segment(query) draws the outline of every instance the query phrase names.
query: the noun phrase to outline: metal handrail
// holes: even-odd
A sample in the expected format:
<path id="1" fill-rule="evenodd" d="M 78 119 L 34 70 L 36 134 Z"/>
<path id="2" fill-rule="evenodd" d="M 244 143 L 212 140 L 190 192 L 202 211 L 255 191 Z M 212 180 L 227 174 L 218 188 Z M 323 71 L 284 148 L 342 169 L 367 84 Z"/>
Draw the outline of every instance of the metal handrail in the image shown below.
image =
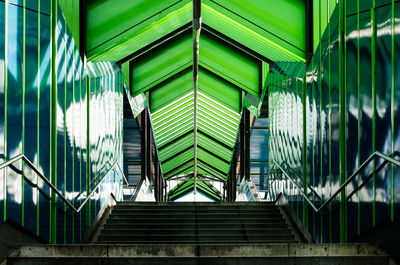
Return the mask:
<path id="1" fill-rule="evenodd" d="M 103 178 L 89 194 L 82 204 L 76 209 L 68 199 L 53 185 L 35 165 L 23 154 L 21 154 L 1 164 L 0 165 L 0 170 L 1 170 L 7 167 L 20 160 L 22 160 L 41 178 L 61 199 L 63 201 L 75 212 L 73 213 L 79 213 L 90 198 L 91 196 L 96 190 L 103 181 L 106 178 Z M 104 176 L 107 176 L 110 171 L 117 167 L 120 171 L 126 183 L 128 184 L 128 182 L 118 162 L 116 162 L 107 172 Z M 76 197 L 78 197 L 84 193 L 81 193 L 81 194 Z M 26 178 L 25 175 L 24 178 Z"/>
<path id="2" fill-rule="evenodd" d="M 344 189 L 351 183 L 356 176 L 360 174 L 363 169 L 372 161 L 376 158 L 379 157 L 385 160 L 378 168 L 374 170 L 371 174 L 380 170 L 388 163 L 391 163 L 399 167 L 400 167 L 400 161 L 396 160 L 391 157 L 377 151 L 376 151 L 371 154 L 371 156 L 367 159 L 363 163 L 339 188 L 326 202 L 318 208 L 314 204 L 308 197 L 302 189 L 286 172 L 273 158 L 273 163 L 270 169 L 269 173 L 266 178 L 267 179 L 269 178 L 275 165 L 279 168 L 282 172 L 298 189 L 304 198 L 310 205 L 316 213 L 320 212 L 323 209 Z M 372 178 L 370 177 L 364 181 L 352 192 L 345 198 L 348 199 L 352 195 L 358 190 L 365 186 L 368 181 Z M 396 152 L 393 155 L 398 157 L 400 153 Z"/>
<path id="3" fill-rule="evenodd" d="M 265 188 L 266 185 L 267 187 L 267 184 L 266 183 L 269 178 L 271 174 L 273 169 L 277 163 L 276 161 L 272 159 L 273 163 L 266 178 L 265 179 L 263 184 Z M 317 197 L 318 198 L 322 200 L 322 199 L 313 188 L 309 185 L 307 185 L 307 188 L 311 190 Z M 292 182 L 294 182 L 294 180 L 289 177 Z M 296 173 L 292 173 L 295 175 L 296 175 L 298 179 L 298 177 Z M 298 188 L 298 185 L 296 181 L 296 185 Z M 281 170 L 283 170 L 282 168 Z M 286 173 L 285 175 L 287 175 Z"/>

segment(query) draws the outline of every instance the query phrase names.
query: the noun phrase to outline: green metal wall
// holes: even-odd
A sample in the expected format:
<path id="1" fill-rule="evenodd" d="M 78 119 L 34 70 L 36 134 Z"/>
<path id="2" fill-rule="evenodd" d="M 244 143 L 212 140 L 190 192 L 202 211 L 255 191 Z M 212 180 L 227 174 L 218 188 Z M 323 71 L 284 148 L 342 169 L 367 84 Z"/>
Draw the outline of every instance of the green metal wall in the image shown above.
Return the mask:
<path id="1" fill-rule="evenodd" d="M 317 48 L 320 41 L 322 35 L 325 31 L 332 15 L 335 9 L 337 4 L 337 0 L 312 0 L 312 9 L 313 30 L 313 52 L 315 52 Z"/>
<path id="2" fill-rule="evenodd" d="M 86 230 L 104 202 L 105 198 L 111 191 L 120 199 L 122 198 L 122 176 L 114 170 L 105 177 L 105 173 L 112 167 L 108 163 L 122 162 L 122 92 L 123 84 L 121 71 L 113 65 L 104 63 L 90 64 L 90 75 L 88 76 L 62 12 L 55 0 L 31 0 L 27 1 L 0 1 L 0 151 L 1 163 L 23 153 L 77 209 L 91 192 L 95 191 L 86 207 L 78 214 L 74 214 L 26 164 L 20 161 L 0 172 L 0 214 L 2 222 L 10 219 L 46 240 L 55 243 L 75 243 L 81 240 Z"/>
<path id="3" fill-rule="evenodd" d="M 296 181 L 301 182 L 302 162 L 303 134 L 303 107 L 302 102 L 303 78 L 306 70 L 305 63 L 293 63 L 281 62 L 274 65 L 269 72 L 267 81 L 268 87 L 268 101 L 269 111 L 268 111 L 270 131 L 269 144 L 269 165 L 271 165 L 274 161 L 284 168 Z M 302 219 L 302 200 L 300 195 L 293 187 L 285 186 L 287 193 L 286 197 L 292 207 L 300 219 Z M 279 192 L 283 184 L 281 181 L 282 177 L 279 171 L 274 171 L 273 179 L 268 179 L 267 188 L 270 190 L 268 199 L 276 199 L 275 195 Z"/>
<path id="4" fill-rule="evenodd" d="M 341 1 L 332 14 L 324 32 L 320 36 L 318 44 L 307 71 L 302 103 L 305 110 L 303 120 L 305 140 L 303 147 L 303 178 L 299 185 L 311 187 L 314 191 L 307 188 L 306 192 L 318 208 L 375 150 L 390 155 L 400 150 L 400 133 L 398 124 L 400 92 L 400 67 L 399 63 L 400 47 L 400 1 L 358 1 Z M 309 207 L 304 208 L 303 221 L 317 242 L 337 242 L 351 241 L 359 235 L 386 220 L 400 223 L 400 203 L 396 195 L 400 182 L 399 169 L 387 165 L 368 182 L 369 183 L 347 201 L 345 197 L 381 163 L 381 159 L 375 159 L 355 181 L 348 186 L 347 190 L 333 201 L 330 208 L 317 214 Z M 274 101 L 269 110 L 277 112 L 293 109 L 294 103 L 288 102 L 285 106 Z M 272 148 L 271 153 L 279 154 L 283 149 L 285 142 L 279 142 Z M 293 129 L 280 125 L 278 132 L 282 135 L 291 135 Z M 288 89 L 286 82 L 279 82 L 284 89 Z M 314 27 L 321 28 L 320 22 L 314 22 Z M 301 197 L 297 196 L 297 202 L 301 204 Z M 296 196 L 291 196 L 294 201 Z"/>
<path id="5" fill-rule="evenodd" d="M 60 9 L 61 9 L 65 17 L 65 19 L 71 32 L 71 34 L 75 42 L 76 46 L 79 50 L 80 44 L 80 0 L 58 0 L 59 2 Z"/>

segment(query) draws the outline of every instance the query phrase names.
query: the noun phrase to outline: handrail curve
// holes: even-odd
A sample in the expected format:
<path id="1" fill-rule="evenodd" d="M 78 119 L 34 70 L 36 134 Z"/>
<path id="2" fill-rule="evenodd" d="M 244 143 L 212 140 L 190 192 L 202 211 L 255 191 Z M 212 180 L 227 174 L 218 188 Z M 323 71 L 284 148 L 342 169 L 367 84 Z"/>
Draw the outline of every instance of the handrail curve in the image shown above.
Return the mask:
<path id="1" fill-rule="evenodd" d="M 107 172 L 104 176 L 102 180 L 98 183 L 86 197 L 83 203 L 76 209 L 73 204 L 53 185 L 35 165 L 23 154 L 19 154 L 13 158 L 1 164 L 0 165 L 0 170 L 1 170 L 7 167 L 20 160 L 22 160 L 41 178 L 57 195 L 61 200 L 65 202 L 68 207 L 75 213 L 79 213 L 83 208 L 92 195 L 103 181 L 110 171 L 117 167 L 121 173 L 123 177 L 126 184 L 128 185 L 128 182 L 118 162 L 115 162 L 111 168 Z M 82 192 L 75 198 L 79 198 L 83 194 L 87 192 Z M 22 177 L 27 178 L 26 175 Z"/>
<path id="2" fill-rule="evenodd" d="M 338 189 L 338 190 L 333 193 L 330 198 L 326 201 L 318 208 L 314 204 L 308 197 L 303 190 L 293 178 L 292 179 L 283 168 L 272 158 L 273 163 L 265 180 L 264 185 L 271 175 L 274 167 L 277 166 L 288 179 L 295 185 L 302 195 L 303 197 L 313 209 L 317 214 L 321 211 L 344 189 L 352 182 L 355 177 L 359 175 L 364 168 L 368 166 L 370 162 L 371 162 L 376 158 L 380 158 L 384 159 L 384 162 L 376 168 L 371 174 L 346 197 L 347 200 L 356 192 L 366 185 L 366 183 L 370 180 L 374 173 L 378 172 L 388 163 L 390 163 L 400 167 L 400 161 L 395 159 L 380 152 L 374 151 L 362 164 L 362 165 L 357 168 Z M 400 152 L 394 152 L 392 156 L 400 157 Z"/>

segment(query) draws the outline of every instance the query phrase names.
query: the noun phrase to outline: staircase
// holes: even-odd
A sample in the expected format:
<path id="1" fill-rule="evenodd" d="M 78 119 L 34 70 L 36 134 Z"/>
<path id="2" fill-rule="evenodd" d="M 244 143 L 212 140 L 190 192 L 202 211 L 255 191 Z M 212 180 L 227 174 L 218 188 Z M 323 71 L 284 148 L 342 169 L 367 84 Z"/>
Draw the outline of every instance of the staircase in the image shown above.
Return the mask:
<path id="1" fill-rule="evenodd" d="M 301 242 L 302 235 L 298 234 L 280 207 L 270 203 L 158 203 L 144 203 L 122 202 L 112 207 L 110 214 L 103 221 L 90 244 L 80 245 L 30 245 L 21 247 L 7 258 L 6 264 L 24 265 L 29 264 L 69 264 L 100 264 L 161 264 L 165 265 L 174 264 L 250 264 L 254 265 L 263 264 L 360 264 L 365 265 L 374 264 L 392 264 L 389 257 L 375 245 L 365 244 L 313 244 Z"/>
<path id="2" fill-rule="evenodd" d="M 96 242 L 102 244 L 143 244 L 166 243 L 202 244 L 229 243 L 242 244 L 253 243 L 280 243 L 299 242 L 298 237 L 287 223 L 277 206 L 269 203 L 155 203 L 136 203 L 125 202 L 115 205 Z"/>

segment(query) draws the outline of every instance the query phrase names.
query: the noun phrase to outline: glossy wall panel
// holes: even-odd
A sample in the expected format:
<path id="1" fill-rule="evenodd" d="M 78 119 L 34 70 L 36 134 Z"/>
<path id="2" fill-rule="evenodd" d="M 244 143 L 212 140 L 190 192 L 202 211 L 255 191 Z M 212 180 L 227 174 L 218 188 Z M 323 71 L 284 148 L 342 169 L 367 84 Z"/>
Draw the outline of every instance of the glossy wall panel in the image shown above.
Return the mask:
<path id="1" fill-rule="evenodd" d="M 301 175 L 301 160 L 303 141 L 302 119 L 303 115 L 302 102 L 302 89 L 303 85 L 302 78 L 305 72 L 305 64 L 299 63 L 290 63 L 282 62 L 274 64 L 269 73 L 267 83 L 268 83 L 269 131 L 269 152 L 268 165 L 276 163 L 283 167 L 290 173 L 291 177 L 300 183 L 302 181 L 297 177 Z M 298 216 L 301 217 L 299 213 L 302 213 L 302 198 L 296 188 L 287 181 L 283 179 L 279 171 L 275 168 L 272 177 L 267 182 L 268 195 L 273 196 L 268 199 L 274 199 L 275 195 L 284 189 L 287 201 L 291 205 Z"/>
<path id="2" fill-rule="evenodd" d="M 76 208 L 80 207 L 90 192 L 89 204 L 76 214 L 58 197 L 56 197 L 56 229 L 51 231 L 50 187 L 46 184 L 24 163 L 20 160 L 0 172 L 0 216 L 2 221 L 9 219 L 15 222 L 44 239 L 50 241 L 50 231 L 55 234 L 56 243 L 79 243 L 86 231 L 110 193 L 114 194 L 118 200 L 122 199 L 123 176 L 117 167 L 110 171 L 113 163 L 118 162 L 122 167 L 122 91 L 124 83 L 120 69 L 113 64 L 108 63 L 91 65 L 91 69 L 96 69 L 96 76 L 91 75 L 86 71 L 61 9 L 57 7 L 56 42 L 57 52 L 53 54 L 56 60 L 56 86 L 52 92 L 51 85 L 51 21 L 49 0 L 32 1 L 0 1 L 0 130 L 0 163 L 23 154 L 50 180 L 50 133 L 53 123 L 56 127 L 56 175 L 54 185 Z M 89 95 L 87 91 L 87 79 L 91 85 L 93 80 L 99 81 L 98 90 Z M 51 104 L 51 93 L 57 94 L 55 105 Z M 57 113 L 52 122 L 51 112 Z M 90 132 L 94 133 L 96 138 L 91 139 Z M 95 119 L 88 124 L 91 115 Z"/>
<path id="3" fill-rule="evenodd" d="M 399 87 L 399 29 L 400 5 L 399 1 L 391 2 L 377 1 L 374 9 L 371 1 L 347 1 L 344 34 L 344 77 L 340 76 L 339 16 L 337 7 L 332 13 L 324 33 L 319 36 L 318 45 L 307 69 L 306 78 L 306 96 L 302 103 L 306 112 L 304 116 L 306 138 L 303 147 L 306 154 L 306 161 L 302 161 L 304 167 L 302 171 L 303 178 L 315 192 L 310 196 L 313 203 L 318 207 L 332 195 L 340 186 L 340 174 L 343 173 L 347 179 L 375 150 L 390 156 L 399 150 L 400 128 L 398 124 Z M 400 211 L 397 190 L 400 184 L 399 169 L 390 165 L 385 166 L 378 172 L 371 174 L 384 160 L 378 159 L 371 163 L 346 187 L 347 195 L 371 175 L 371 180 L 359 191 L 346 201 L 343 219 L 344 241 L 353 241 L 361 234 L 369 231 L 372 227 L 388 220 L 400 223 Z M 308 228 L 316 242 L 338 242 L 340 233 L 339 195 L 327 208 L 317 215 L 312 208 L 308 206 Z M 271 135 L 270 146 L 271 157 L 276 157 L 290 149 L 286 140 L 276 141 L 275 135 L 285 138 L 289 134 L 294 132 L 293 128 L 282 126 L 279 132 L 275 129 L 275 124 L 286 124 L 282 120 L 286 115 L 279 119 L 275 115 L 291 109 L 292 103 L 287 101 L 277 104 L 275 88 L 269 86 L 271 122 Z M 345 138 L 340 138 L 341 123 L 345 126 Z M 291 86 L 286 82 L 281 82 L 282 90 L 288 90 Z M 345 117 L 340 116 L 341 104 L 345 104 Z M 340 87 L 340 78 L 343 78 L 344 89 Z M 275 73 L 271 70 L 269 76 L 272 80 Z M 344 157 L 339 156 L 344 147 Z M 318 27 L 320 22 L 316 22 L 313 27 Z M 343 92 L 344 101 L 339 100 Z M 340 167 L 341 161 L 346 167 Z"/>
<path id="4" fill-rule="evenodd" d="M 394 35 L 392 51 L 395 52 L 391 55 L 394 57 L 393 72 L 394 100 L 393 113 L 393 117 L 395 121 L 400 121 L 400 20 L 396 18 L 393 22 L 394 30 L 392 33 Z M 393 201 L 393 215 L 398 217 L 400 213 L 400 197 L 397 192 L 391 196 L 391 201 Z M 393 190 L 400 190 L 400 168 L 394 168 L 393 175 Z M 394 150 L 396 151 L 400 150 L 400 134 L 394 134 L 393 141 Z M 398 18 L 400 15 L 400 2 L 396 2 L 392 10 L 394 9 L 393 17 Z M 395 122 L 393 128 L 394 132 L 400 131 L 400 122 Z M 397 225 L 400 225 L 400 218 L 394 218 Z"/>

